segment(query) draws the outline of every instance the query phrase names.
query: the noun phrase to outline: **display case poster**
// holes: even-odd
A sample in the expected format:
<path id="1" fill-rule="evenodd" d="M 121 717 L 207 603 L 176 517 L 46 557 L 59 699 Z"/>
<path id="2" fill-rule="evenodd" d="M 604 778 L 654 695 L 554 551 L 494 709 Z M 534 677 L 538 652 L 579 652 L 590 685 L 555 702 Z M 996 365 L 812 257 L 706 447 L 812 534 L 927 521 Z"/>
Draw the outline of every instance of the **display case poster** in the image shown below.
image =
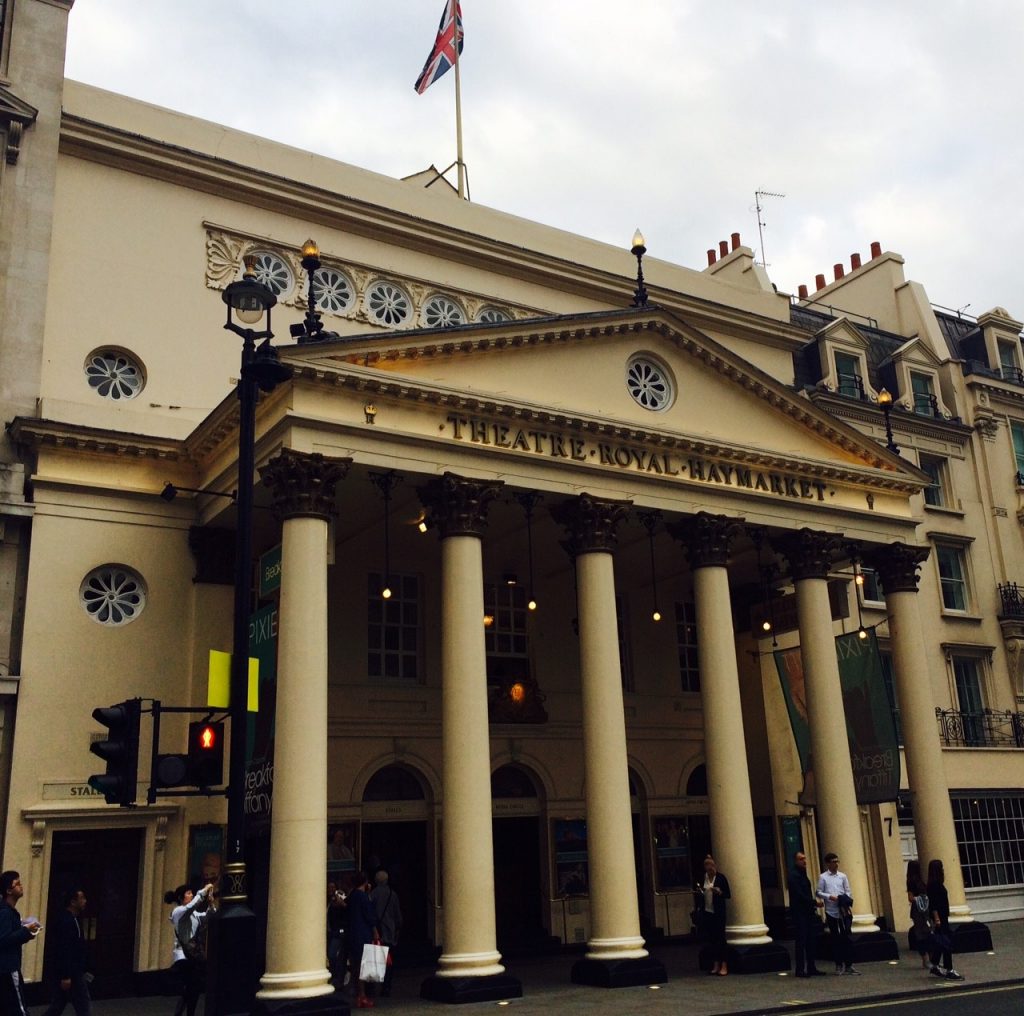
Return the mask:
<path id="1" fill-rule="evenodd" d="M 328 825 L 327 862 L 327 873 L 328 879 L 336 882 L 340 887 L 344 887 L 346 875 L 351 876 L 356 870 L 356 863 L 358 822 L 332 823 Z"/>
<path id="2" fill-rule="evenodd" d="M 555 819 L 553 823 L 553 830 L 557 893 L 562 896 L 587 895 L 589 891 L 589 870 L 587 850 L 587 828 L 585 819 Z"/>
<path id="3" fill-rule="evenodd" d="M 672 816 L 652 819 L 656 861 L 657 883 L 659 890 L 667 890 L 689 888 L 691 879 L 687 818 L 682 816 Z"/>
<path id="4" fill-rule="evenodd" d="M 222 825 L 191 825 L 189 833 L 188 868 L 187 884 L 194 887 L 200 887 L 209 883 L 219 884 L 223 861 L 224 834 Z"/>
<path id="5" fill-rule="evenodd" d="M 258 713 L 248 713 L 246 778 L 245 783 L 245 813 L 250 831 L 268 824 L 272 807 L 277 669 L 277 634 L 278 608 L 276 604 L 271 604 L 253 613 L 249 620 L 249 655 L 259 660 L 259 676 Z"/>

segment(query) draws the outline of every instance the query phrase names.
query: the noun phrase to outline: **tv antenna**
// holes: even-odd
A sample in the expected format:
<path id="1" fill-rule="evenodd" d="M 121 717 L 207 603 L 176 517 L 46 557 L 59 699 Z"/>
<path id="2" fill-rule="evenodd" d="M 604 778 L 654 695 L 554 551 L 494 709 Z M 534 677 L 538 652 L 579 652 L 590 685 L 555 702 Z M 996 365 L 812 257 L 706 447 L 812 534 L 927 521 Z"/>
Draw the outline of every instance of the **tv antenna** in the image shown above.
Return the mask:
<path id="1" fill-rule="evenodd" d="M 755 192 L 755 206 L 757 217 L 761 255 L 761 265 L 768 268 L 768 265 L 765 254 L 763 232 L 765 225 L 762 219 L 762 213 L 764 209 L 762 202 L 763 198 L 784 198 L 786 194 L 775 192 L 771 192 L 758 188 Z"/>

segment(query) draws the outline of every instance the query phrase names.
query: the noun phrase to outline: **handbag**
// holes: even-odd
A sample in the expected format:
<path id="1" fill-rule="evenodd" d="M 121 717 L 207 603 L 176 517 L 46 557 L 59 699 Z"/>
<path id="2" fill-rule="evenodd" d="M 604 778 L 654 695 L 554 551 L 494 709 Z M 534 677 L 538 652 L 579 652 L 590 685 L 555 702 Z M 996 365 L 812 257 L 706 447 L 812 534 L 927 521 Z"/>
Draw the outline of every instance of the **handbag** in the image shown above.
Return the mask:
<path id="1" fill-rule="evenodd" d="M 388 962 L 389 947 L 376 943 L 366 943 L 363 948 L 362 957 L 360 966 L 359 979 L 365 982 L 383 983 Z"/>

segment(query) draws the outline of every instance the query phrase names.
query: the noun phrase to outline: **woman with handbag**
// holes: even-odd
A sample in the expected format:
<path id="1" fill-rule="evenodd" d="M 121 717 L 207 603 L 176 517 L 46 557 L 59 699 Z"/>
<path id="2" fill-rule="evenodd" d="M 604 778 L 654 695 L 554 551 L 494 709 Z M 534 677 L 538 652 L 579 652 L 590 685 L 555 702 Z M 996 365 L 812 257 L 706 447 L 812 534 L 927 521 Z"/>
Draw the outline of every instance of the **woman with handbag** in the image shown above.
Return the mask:
<path id="1" fill-rule="evenodd" d="M 912 923 L 913 939 L 913 947 L 919 954 L 923 968 L 927 969 L 931 963 L 928 957 L 928 946 L 932 923 L 931 906 L 925 882 L 922 876 L 920 861 L 911 859 L 907 864 L 906 887 L 910 910 L 910 919 Z"/>
<path id="2" fill-rule="evenodd" d="M 352 978 L 356 985 L 356 1008 L 374 1008 L 374 1002 L 366 994 L 366 983 L 360 976 L 364 947 L 368 944 L 380 941 L 376 920 L 375 909 L 369 895 L 370 885 L 365 872 L 357 872 L 354 877 L 352 890 L 347 899 L 349 922 L 347 937 L 349 943 Z"/>
<path id="3" fill-rule="evenodd" d="M 949 927 L 949 900 L 947 891 L 944 885 L 944 872 L 942 860 L 932 859 L 929 863 L 927 889 L 933 924 L 930 942 L 931 948 L 931 965 L 930 972 L 934 975 L 957 981 L 965 980 L 953 967 L 952 958 L 952 940 Z M 943 961 L 944 970 L 938 966 L 940 957 Z"/>
<path id="4" fill-rule="evenodd" d="M 700 915 L 699 927 L 709 943 L 712 966 L 710 974 L 724 976 L 728 974 L 726 931 L 727 900 L 732 896 L 727 878 L 718 870 L 714 859 L 709 853 L 704 860 L 705 877 L 703 881 L 696 886 L 697 911 Z"/>

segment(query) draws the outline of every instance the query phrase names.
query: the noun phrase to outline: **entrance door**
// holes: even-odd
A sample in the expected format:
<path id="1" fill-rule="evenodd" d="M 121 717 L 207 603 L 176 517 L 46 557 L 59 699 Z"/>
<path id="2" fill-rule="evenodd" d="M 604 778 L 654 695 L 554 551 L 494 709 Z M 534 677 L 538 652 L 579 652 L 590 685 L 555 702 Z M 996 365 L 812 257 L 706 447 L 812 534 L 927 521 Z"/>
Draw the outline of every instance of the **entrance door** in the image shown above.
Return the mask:
<path id="1" fill-rule="evenodd" d="M 132 994 L 142 829 L 55 832 L 53 836 L 46 922 L 48 927 L 55 927 L 64 892 L 78 888 L 84 889 L 88 904 L 80 923 L 88 944 L 90 969 L 96 977 L 91 990 L 94 997 L 114 997 Z M 54 941 L 48 936 L 44 958 L 44 982 L 51 980 Z"/>
<path id="2" fill-rule="evenodd" d="M 542 890 L 540 864 L 540 836 L 539 819 L 535 816 L 522 817 L 505 817 L 492 820 L 497 943 L 500 952 L 506 952 L 538 944 L 548 938 L 542 923 Z"/>
<path id="3" fill-rule="evenodd" d="M 430 896 L 427 866 L 428 847 L 427 836 L 427 823 L 423 821 L 398 821 L 394 822 L 363 822 L 362 827 L 362 862 L 371 881 L 374 868 L 383 867 L 389 874 L 389 884 L 394 890 L 400 902 L 403 920 L 399 951 L 395 955 L 407 963 L 411 956 L 421 954 L 425 957 L 430 951 L 427 916 L 433 901 Z"/>

